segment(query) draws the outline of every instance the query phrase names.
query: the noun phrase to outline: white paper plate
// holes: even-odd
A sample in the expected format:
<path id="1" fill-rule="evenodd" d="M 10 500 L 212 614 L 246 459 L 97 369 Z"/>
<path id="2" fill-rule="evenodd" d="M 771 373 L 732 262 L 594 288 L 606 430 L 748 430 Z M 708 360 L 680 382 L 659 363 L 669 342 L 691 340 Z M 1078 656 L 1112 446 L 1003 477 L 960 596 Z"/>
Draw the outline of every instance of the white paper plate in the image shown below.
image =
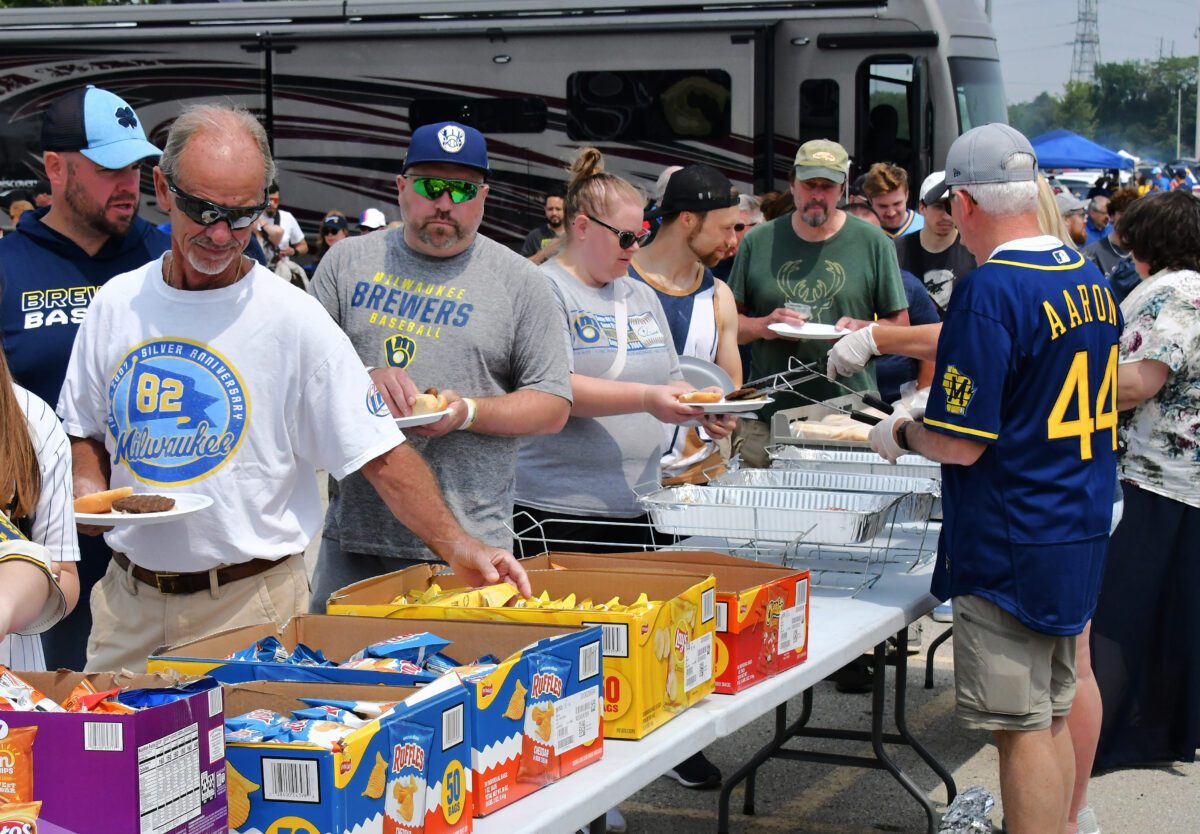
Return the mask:
<path id="1" fill-rule="evenodd" d="M 692 405 L 707 413 L 720 414 L 743 413 L 756 411 L 773 402 L 771 397 L 760 397 L 746 400 L 722 401 L 714 403 L 696 403 Z"/>
<path id="2" fill-rule="evenodd" d="M 75 513 L 76 523 L 83 524 L 109 526 L 130 526 L 154 524 L 175 520 L 207 508 L 213 504 L 213 500 L 210 496 L 188 493 L 156 493 L 148 491 L 143 494 L 160 494 L 175 500 L 175 507 L 169 511 L 135 514 L 115 512 L 103 514 Z"/>
<path id="3" fill-rule="evenodd" d="M 450 409 L 446 409 L 436 412 L 419 415 L 411 415 L 407 417 L 396 418 L 397 427 L 404 428 L 421 426 L 435 423 L 444 416 L 450 413 Z"/>
<path id="4" fill-rule="evenodd" d="M 773 323 L 768 325 L 768 329 L 786 338 L 805 340 L 837 340 L 847 335 L 852 331 L 844 329 L 839 329 L 832 325 L 811 322 L 807 322 L 801 327 L 783 323 Z"/>

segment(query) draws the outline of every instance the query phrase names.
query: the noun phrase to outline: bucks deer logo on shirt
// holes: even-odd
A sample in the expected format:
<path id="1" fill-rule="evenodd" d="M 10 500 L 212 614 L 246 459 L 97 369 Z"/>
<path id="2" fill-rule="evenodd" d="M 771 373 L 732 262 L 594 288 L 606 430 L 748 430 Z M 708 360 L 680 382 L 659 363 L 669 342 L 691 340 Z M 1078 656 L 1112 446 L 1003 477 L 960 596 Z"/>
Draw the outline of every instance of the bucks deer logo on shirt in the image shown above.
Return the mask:
<path id="1" fill-rule="evenodd" d="M 812 309 L 815 319 L 819 320 L 821 313 L 831 309 L 834 297 L 842 290 L 846 282 L 846 271 L 838 261 L 824 260 L 823 268 L 808 269 L 802 259 L 785 262 L 780 268 L 776 277 L 777 285 L 787 300 L 801 302 L 809 305 Z"/>

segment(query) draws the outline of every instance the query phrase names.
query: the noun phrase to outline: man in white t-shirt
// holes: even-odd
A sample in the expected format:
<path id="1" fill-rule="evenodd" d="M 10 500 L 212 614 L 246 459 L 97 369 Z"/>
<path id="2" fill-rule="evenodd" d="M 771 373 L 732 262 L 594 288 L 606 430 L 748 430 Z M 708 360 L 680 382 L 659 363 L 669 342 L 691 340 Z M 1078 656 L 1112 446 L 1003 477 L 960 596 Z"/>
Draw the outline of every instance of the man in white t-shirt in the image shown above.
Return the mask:
<path id="1" fill-rule="evenodd" d="M 528 582 L 512 555 L 467 536 L 447 508 L 430 470 L 401 434 L 350 343 L 317 302 L 242 255 L 255 220 L 265 208 L 274 166 L 262 127 L 247 111 L 208 105 L 187 110 L 175 121 L 154 179 L 159 204 L 170 208 L 173 247 L 164 257 L 115 278 L 97 293 L 74 346 L 58 409 L 72 442 L 76 495 L 122 486 L 173 496 L 180 519 L 152 525 L 116 522 L 105 537 L 114 550 L 113 564 L 92 594 L 93 626 L 88 648 L 88 670 L 139 668 L 152 650 L 240 624 L 271 619 L 281 622 L 308 609 L 309 590 L 302 553 L 323 517 L 314 470 L 321 467 L 339 479 L 361 470 L 383 498 L 387 508 L 465 579 L 478 583 L 511 579 L 527 594 Z"/>
<path id="2" fill-rule="evenodd" d="M 279 208 L 280 200 L 280 190 L 277 182 L 272 182 L 268 188 L 268 197 L 269 207 L 266 213 L 269 219 L 273 215 L 275 224 L 281 228 L 282 234 L 278 250 L 280 258 L 289 258 L 295 255 L 308 253 L 308 247 L 305 237 L 298 223 L 293 214 L 286 210 Z"/>

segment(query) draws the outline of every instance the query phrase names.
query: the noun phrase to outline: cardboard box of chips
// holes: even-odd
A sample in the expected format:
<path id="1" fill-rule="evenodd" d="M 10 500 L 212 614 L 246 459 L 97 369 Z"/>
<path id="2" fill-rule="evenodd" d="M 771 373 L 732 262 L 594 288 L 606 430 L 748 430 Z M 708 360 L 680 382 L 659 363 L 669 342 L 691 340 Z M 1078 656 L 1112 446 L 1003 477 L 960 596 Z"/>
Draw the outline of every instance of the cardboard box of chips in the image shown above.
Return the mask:
<path id="1" fill-rule="evenodd" d="M 808 656 L 808 639 L 810 572 L 777 566 L 709 551 L 638 552 L 599 555 L 552 552 L 523 562 L 527 569 L 548 568 L 631 571 L 709 572 L 716 579 L 716 638 L 714 662 L 715 692 L 723 694 L 733 694 L 803 662 Z"/>
<path id="2" fill-rule="evenodd" d="M 599 626 L 603 629 L 604 718 L 603 729 L 606 738 L 640 739 L 713 691 L 713 661 L 715 624 L 715 582 L 711 576 L 659 573 L 620 574 L 607 571 L 531 570 L 530 575 L 534 596 L 550 601 L 545 607 L 484 606 L 476 595 L 454 595 L 453 604 L 395 602 L 400 596 L 428 594 L 434 584 L 446 589 L 467 585 L 452 574 L 437 575 L 437 566 L 421 565 L 367 580 L 334 592 L 327 605 L 328 614 L 378 617 L 510 622 Z M 562 607 L 570 596 L 576 608 Z M 614 598 L 621 602 L 607 610 Z"/>
<path id="3" fill-rule="evenodd" d="M 318 681 L 396 686 L 428 683 L 421 676 L 399 672 L 351 669 L 227 658 L 273 637 L 289 655 L 301 644 L 336 662 L 344 661 L 368 645 L 397 642 L 398 636 L 426 631 L 449 643 L 442 652 L 468 665 L 489 654 L 497 661 L 492 669 L 487 663 L 463 673 L 472 696 L 467 716 L 471 728 L 475 816 L 483 816 L 603 757 L 601 705 L 601 628 L 524 623 L 417 620 L 299 615 L 280 629 L 273 622 L 236 628 L 158 652 L 147 661 L 152 670 L 172 669 L 186 674 L 207 674 L 228 684 L 257 680 Z M 553 729 L 552 752 L 539 742 L 539 732 L 548 735 Z"/>
<path id="4" fill-rule="evenodd" d="M 155 832 L 159 834 L 214 834 L 227 831 L 226 782 L 222 687 L 214 685 L 175 700 L 128 713 L 13 711 L 0 712 L 0 832 L 54 832 L 58 834 L 94 834 L 98 831 Z M 61 704 L 84 680 L 100 693 L 116 688 L 160 690 L 175 682 L 159 675 L 88 675 L 63 671 L 14 673 L 50 700 Z M 5 689 L 13 682 L 5 671 Z"/>
<path id="5" fill-rule="evenodd" d="M 468 692 L 453 675 L 422 688 L 348 685 L 319 682 L 254 681 L 226 687 L 226 715 L 286 714 L 323 702 L 374 707 L 376 713 L 392 701 L 401 701 L 391 711 L 369 720 L 332 742 L 327 737 L 296 743 L 228 741 L 229 830 L 235 834 L 300 833 L 466 834 L 472 830 L 473 815 Z"/>

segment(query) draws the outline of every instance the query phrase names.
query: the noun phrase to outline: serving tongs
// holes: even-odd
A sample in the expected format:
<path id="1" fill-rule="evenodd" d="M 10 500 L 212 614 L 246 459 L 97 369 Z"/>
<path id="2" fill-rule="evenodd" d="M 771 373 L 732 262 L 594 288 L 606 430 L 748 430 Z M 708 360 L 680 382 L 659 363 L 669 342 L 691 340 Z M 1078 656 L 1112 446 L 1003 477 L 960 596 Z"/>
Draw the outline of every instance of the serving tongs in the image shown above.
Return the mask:
<path id="1" fill-rule="evenodd" d="M 726 396 L 726 400 L 762 395 L 782 391 L 787 391 L 811 403 L 848 416 L 857 421 L 869 425 L 877 425 L 882 418 L 851 408 L 833 404 L 813 398 L 797 390 L 796 386 L 815 379 L 825 380 L 860 398 L 863 404 L 890 416 L 894 410 L 892 406 L 872 394 L 855 390 L 822 372 L 814 365 L 805 363 L 794 357 L 790 357 L 788 370 L 745 383 L 744 387 Z M 767 384 L 768 388 L 757 388 L 761 384 Z"/>

